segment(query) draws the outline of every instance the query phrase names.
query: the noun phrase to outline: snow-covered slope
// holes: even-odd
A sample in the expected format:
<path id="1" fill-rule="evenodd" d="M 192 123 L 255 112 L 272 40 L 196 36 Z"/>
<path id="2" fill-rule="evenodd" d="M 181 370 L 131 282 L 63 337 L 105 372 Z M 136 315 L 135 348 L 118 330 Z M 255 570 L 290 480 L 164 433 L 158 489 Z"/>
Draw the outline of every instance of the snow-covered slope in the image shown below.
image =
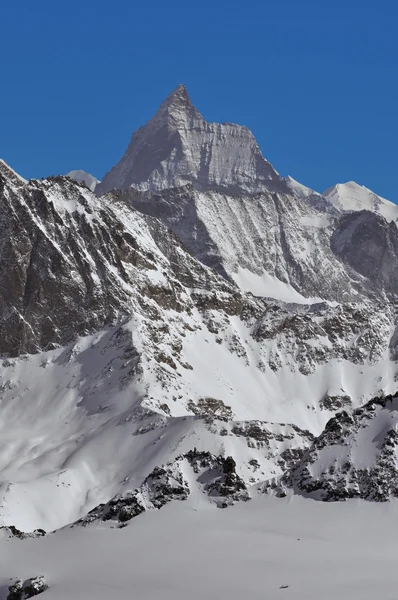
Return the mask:
<path id="1" fill-rule="evenodd" d="M 3 170 L 0 176 L 1 209 L 0 236 L 1 245 L 0 280 L 1 335 L 0 396 L 2 410 L 0 468 L 1 493 L 0 516 L 4 523 L 28 530 L 55 528 L 84 516 L 87 511 L 117 494 L 139 489 L 156 466 L 167 465 L 193 450 L 210 452 L 218 461 L 231 455 L 236 463 L 236 472 L 247 487 L 282 474 L 292 459 L 311 442 L 311 435 L 318 435 L 331 415 L 342 406 L 357 406 L 382 390 L 395 393 L 397 366 L 397 319 L 393 303 L 288 305 L 252 298 L 198 261 L 161 222 L 137 211 L 115 194 L 98 198 L 84 186 L 62 177 L 26 182 Z"/>
<path id="2" fill-rule="evenodd" d="M 364 186 L 362 186 L 353 181 L 342 184 L 337 184 L 326 190 L 323 195 L 336 209 L 342 212 L 357 211 L 361 211 L 365 210 L 373 212 L 382 216 L 389 222 L 398 222 L 398 206 L 395 204 L 379 196 Z"/>
<path id="3" fill-rule="evenodd" d="M 80 170 L 73 170 L 66 174 L 69 177 L 80 183 L 85 184 L 87 188 L 94 192 L 97 186 L 101 182 L 92 175 L 84 171 Z"/>
<path id="4" fill-rule="evenodd" d="M 131 525 L 122 529 L 106 527 L 64 529 L 50 536 L 25 540 L 4 538 L 0 540 L 1 571 L 0 576 L 0 599 L 5 600 L 8 587 L 18 578 L 22 580 L 43 574 L 49 587 L 42 600 L 100 600 L 136 598 L 143 600 L 220 600 L 262 599 L 279 600 L 285 597 L 297 600 L 394 600 L 398 582 L 396 564 L 396 523 L 398 516 L 396 502 L 386 505 L 356 501 L 340 503 L 319 503 L 298 497 L 288 501 L 262 496 L 254 500 L 221 511 L 216 509 L 192 510 L 187 503 L 176 502 L 157 512 L 147 513 L 132 521 Z"/>
<path id="5" fill-rule="evenodd" d="M 200 188 L 213 188 L 227 190 L 234 193 L 254 193 L 264 189 L 285 189 L 285 183 L 268 161 L 264 159 L 252 133 L 245 127 L 228 123 L 207 123 L 191 102 L 186 89 L 183 85 L 179 85 L 162 104 L 156 114 L 148 123 L 133 134 L 130 144 L 120 162 L 106 174 L 96 190 L 99 195 L 116 188 L 126 189 L 131 186 L 137 189 L 155 191 L 191 183 Z"/>

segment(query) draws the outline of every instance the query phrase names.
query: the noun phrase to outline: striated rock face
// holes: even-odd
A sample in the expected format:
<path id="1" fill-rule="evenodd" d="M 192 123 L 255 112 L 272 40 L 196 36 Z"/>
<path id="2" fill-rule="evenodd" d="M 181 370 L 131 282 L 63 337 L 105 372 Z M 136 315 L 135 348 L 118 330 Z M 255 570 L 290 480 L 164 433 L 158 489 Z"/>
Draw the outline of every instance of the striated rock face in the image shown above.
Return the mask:
<path id="1" fill-rule="evenodd" d="M 215 281 L 215 276 L 197 263 L 182 249 L 179 241 L 163 227 L 136 212 L 121 202 L 99 200 L 84 186 L 73 183 L 70 179 L 59 177 L 25 183 L 10 172 L 0 172 L 0 204 L 2 216 L 0 223 L 0 247 L 2 259 L 0 263 L 0 316 L 1 324 L 0 353 L 11 356 L 50 348 L 57 344 L 62 344 L 116 321 L 132 312 L 141 302 L 140 294 L 155 295 L 162 304 L 180 311 L 183 306 L 180 296 L 181 284 L 175 285 L 173 272 L 190 285 L 196 286 L 202 276 L 205 287 Z M 161 290 L 155 282 L 150 282 L 146 274 L 160 269 L 167 266 L 171 280 Z M 169 252 L 173 260 L 172 268 L 166 256 Z M 155 241 L 154 236 L 160 239 L 161 250 Z M 190 269 L 193 261 L 198 268 Z"/>
<path id="2" fill-rule="evenodd" d="M 2 217 L 0 225 L 0 241 L 2 260 L 0 266 L 1 290 L 0 294 L 1 336 L 0 353 L 14 356 L 24 352 L 34 352 L 42 348 L 49 348 L 54 344 L 61 344 L 112 321 L 120 311 L 125 311 L 129 296 L 126 285 L 120 285 L 119 277 L 123 282 L 126 278 L 120 257 L 124 250 L 128 262 L 135 263 L 133 241 L 131 246 L 122 238 L 120 229 L 109 229 L 111 214 L 106 209 L 93 204 L 85 189 L 64 178 L 49 179 L 43 182 L 33 181 L 22 187 L 0 177 L 0 198 Z M 96 207 L 98 215 L 92 216 Z"/>
<path id="3" fill-rule="evenodd" d="M 190 183 L 201 189 L 215 188 L 235 193 L 249 192 L 255 193 L 263 189 L 283 189 L 287 186 L 268 161 L 264 159 L 252 133 L 245 127 L 229 123 L 219 124 L 208 124 L 193 105 L 184 86 L 180 84 L 163 103 L 154 117 L 148 123 L 133 134 L 129 147 L 120 162 L 106 174 L 96 190 L 98 194 L 103 194 L 115 188 L 127 188 L 131 186 L 137 189 L 157 191 Z"/>
<path id="4" fill-rule="evenodd" d="M 143 193 L 133 189 L 116 192 L 119 198 L 131 203 L 140 212 L 158 218 L 179 237 L 195 257 L 230 281 L 234 282 L 244 291 L 249 291 L 256 295 L 275 298 L 290 302 L 305 302 L 323 299 L 341 302 L 375 299 L 395 298 L 398 292 L 396 273 L 398 260 L 398 230 L 395 223 L 389 223 L 381 216 L 368 211 L 339 215 L 325 202 L 321 205 L 318 196 L 311 196 L 264 192 L 260 194 L 235 196 L 213 191 L 200 191 L 188 185 L 157 193 L 147 192 Z M 318 275 L 327 272 L 327 278 Z"/>
<path id="5" fill-rule="evenodd" d="M 305 302 L 323 299 L 344 302 L 367 298 L 396 297 L 397 287 L 392 273 L 398 260 L 398 250 L 394 241 L 398 236 L 398 231 L 395 223 L 388 224 L 383 218 L 372 213 L 356 213 L 341 217 L 324 202 L 322 206 L 302 195 L 264 192 L 260 194 L 235 196 L 213 191 L 198 191 L 192 186 L 166 190 L 158 194 L 133 191 L 118 192 L 119 197 L 130 203 L 141 212 L 158 218 L 175 233 L 201 262 L 215 269 L 229 281 L 233 281 L 243 290 L 261 296 L 277 298 L 289 302 Z M 369 241 L 368 248 L 362 248 L 353 237 L 352 220 L 361 219 L 365 230 L 362 246 Z M 374 259 L 380 268 L 365 270 L 360 258 L 364 252 L 371 258 L 374 246 Z M 327 272 L 327 277 L 319 275 Z M 389 248 L 385 253 L 383 247 Z"/>
<path id="6" fill-rule="evenodd" d="M 336 256 L 368 282 L 369 287 L 385 291 L 389 297 L 398 297 L 398 230 L 395 222 L 388 222 L 381 216 L 369 211 L 361 211 L 345 215 L 340 220 L 331 239 L 331 247 Z"/>
<path id="7" fill-rule="evenodd" d="M 327 424 L 323 432 L 313 443 L 300 460 L 281 480 L 282 487 L 291 488 L 297 493 L 321 500 L 328 501 L 344 500 L 350 498 L 359 498 L 376 501 L 386 501 L 393 497 L 398 497 L 398 395 L 381 397 L 377 397 L 351 413 L 346 411 L 339 412 Z"/>

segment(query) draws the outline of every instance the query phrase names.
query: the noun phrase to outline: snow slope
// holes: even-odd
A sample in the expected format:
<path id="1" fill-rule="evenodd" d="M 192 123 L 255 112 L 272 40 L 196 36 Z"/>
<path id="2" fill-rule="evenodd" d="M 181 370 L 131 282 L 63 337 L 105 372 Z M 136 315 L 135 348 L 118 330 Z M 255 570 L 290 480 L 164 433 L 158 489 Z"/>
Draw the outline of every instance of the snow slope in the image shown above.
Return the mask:
<path id="1" fill-rule="evenodd" d="M 278 600 L 284 596 L 298 600 L 367 600 L 395 598 L 398 579 L 395 563 L 397 506 L 395 502 L 388 506 L 357 501 L 341 503 L 321 503 L 299 498 L 289 501 L 261 496 L 257 499 L 225 510 L 212 509 L 192 510 L 187 504 L 176 502 L 156 513 L 147 513 L 137 518 L 126 528 L 119 530 L 106 527 L 65 529 L 45 538 L 21 540 L 4 538 L 0 540 L 1 569 L 0 598 L 4 600 L 10 578 L 25 578 L 43 574 L 50 587 L 42 598 L 49 600 L 69 600 L 73 598 L 104 600 L 110 597 L 120 600 L 133 596 L 145 600 L 153 600 L 161 597 L 165 600 L 238 599 L 242 598 Z"/>
<path id="2" fill-rule="evenodd" d="M 39 528 L 51 530 L 84 516 L 88 510 L 124 490 L 136 488 L 156 465 L 161 465 L 194 448 L 220 455 L 232 455 L 237 463 L 237 472 L 251 484 L 282 474 L 277 457 L 288 448 L 302 448 L 310 443 L 287 426 L 269 423 L 291 423 L 319 434 L 341 396 L 347 396 L 354 406 L 382 387 L 388 392 L 395 389 L 396 366 L 388 359 L 388 349 L 382 351 L 380 358 L 336 361 L 325 355 L 323 364 L 309 363 L 310 349 L 301 357 L 294 348 L 290 358 L 277 350 L 278 343 L 271 343 L 262 363 L 252 344 L 240 345 L 250 333 L 240 326 L 218 335 L 226 341 L 218 343 L 209 331 L 186 331 L 178 367 L 174 370 L 160 365 L 151 350 L 152 339 L 136 319 L 79 340 L 70 346 L 29 357 L 5 360 L 0 368 L 2 413 L 1 432 L 2 447 L 0 467 L 1 487 L 0 516 L 3 523 L 28 531 Z M 267 435 L 244 433 L 254 420 Z M 135 368 L 137 351 L 141 356 L 141 373 Z M 260 467 L 255 473 L 249 463 L 255 459 Z M 287 329 L 285 343 L 280 340 L 282 348 L 291 335 Z M 166 338 L 161 346 L 169 352 Z M 263 330 L 255 335 L 270 335 Z M 195 320 L 187 322 L 192 329 Z M 184 324 L 176 320 L 178 329 Z M 324 401 L 328 396 L 331 407 Z M 213 404 L 205 398 L 216 399 Z"/>
<path id="3" fill-rule="evenodd" d="M 364 186 L 362 186 L 353 181 L 342 184 L 337 184 L 326 190 L 323 194 L 330 203 L 337 209 L 343 212 L 367 210 L 383 216 L 389 222 L 398 222 L 398 206 L 395 204 L 379 196 Z"/>

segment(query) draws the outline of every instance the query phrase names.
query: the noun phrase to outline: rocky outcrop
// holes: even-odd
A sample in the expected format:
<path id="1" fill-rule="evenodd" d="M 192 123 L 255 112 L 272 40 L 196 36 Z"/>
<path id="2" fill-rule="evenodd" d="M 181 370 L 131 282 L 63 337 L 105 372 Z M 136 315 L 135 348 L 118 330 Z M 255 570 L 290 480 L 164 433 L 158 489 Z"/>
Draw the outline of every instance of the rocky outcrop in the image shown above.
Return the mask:
<path id="1" fill-rule="evenodd" d="M 190 479 L 194 478 L 195 482 L 191 484 L 205 494 L 218 506 L 223 508 L 237 501 L 249 499 L 247 486 L 236 472 L 236 463 L 232 457 L 215 456 L 208 452 L 201 452 L 194 449 L 183 455 L 177 457 L 174 461 L 153 470 L 138 489 L 118 495 L 106 504 L 102 504 L 90 511 L 87 516 L 80 520 L 75 525 L 85 526 L 94 522 L 112 520 L 117 522 L 120 526 L 145 511 L 161 508 L 173 500 L 187 500 L 191 492 L 190 485 L 186 479 L 185 473 L 188 466 L 193 473 Z"/>
<path id="2" fill-rule="evenodd" d="M 16 580 L 8 589 L 7 600 L 26 600 L 42 593 L 48 589 L 48 586 L 45 581 L 44 576 L 40 575 L 35 577 L 30 578 L 24 581 L 20 580 Z"/>
<path id="3" fill-rule="evenodd" d="M 46 535 L 46 531 L 42 529 L 38 529 L 31 532 L 24 532 L 20 530 L 14 526 L 10 525 L 11 526 L 4 526 L 0 527 L 0 533 L 4 533 L 10 538 L 15 538 L 23 540 L 29 538 L 37 538 L 42 537 Z"/>
<path id="4" fill-rule="evenodd" d="M 302 459 L 281 478 L 280 484 L 274 487 L 281 496 L 290 488 L 296 493 L 325 501 L 334 501 L 352 498 L 360 498 L 371 501 L 387 501 L 398 496 L 398 395 L 381 397 L 377 397 L 351 413 L 344 411 L 338 413 L 327 424 L 323 432 L 303 455 Z"/>

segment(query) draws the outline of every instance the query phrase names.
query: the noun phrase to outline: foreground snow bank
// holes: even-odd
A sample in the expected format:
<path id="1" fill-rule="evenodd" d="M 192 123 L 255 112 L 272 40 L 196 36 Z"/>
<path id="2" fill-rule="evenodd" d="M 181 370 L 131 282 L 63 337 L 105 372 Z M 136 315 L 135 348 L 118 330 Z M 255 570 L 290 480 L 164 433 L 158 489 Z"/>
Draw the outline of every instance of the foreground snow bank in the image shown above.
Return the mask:
<path id="1" fill-rule="evenodd" d="M 291 502 L 262 496 L 248 503 L 242 503 L 223 511 L 212 508 L 195 511 L 183 503 L 174 503 L 157 512 L 145 513 L 122 530 L 105 527 L 65 529 L 45 538 L 0 541 L 1 587 L 0 600 L 4 599 L 10 577 L 27 578 L 38 572 L 43 573 L 49 586 L 43 600 L 64 600 L 74 598 L 90 600 L 137 598 L 141 600 L 195 600 L 228 598 L 228 600 L 265 598 L 272 600 L 287 597 L 297 600 L 367 600 L 396 598 L 398 576 L 395 566 L 398 504 L 394 502 L 384 505 L 355 501 L 340 503 L 321 503 L 296 497 Z"/>

